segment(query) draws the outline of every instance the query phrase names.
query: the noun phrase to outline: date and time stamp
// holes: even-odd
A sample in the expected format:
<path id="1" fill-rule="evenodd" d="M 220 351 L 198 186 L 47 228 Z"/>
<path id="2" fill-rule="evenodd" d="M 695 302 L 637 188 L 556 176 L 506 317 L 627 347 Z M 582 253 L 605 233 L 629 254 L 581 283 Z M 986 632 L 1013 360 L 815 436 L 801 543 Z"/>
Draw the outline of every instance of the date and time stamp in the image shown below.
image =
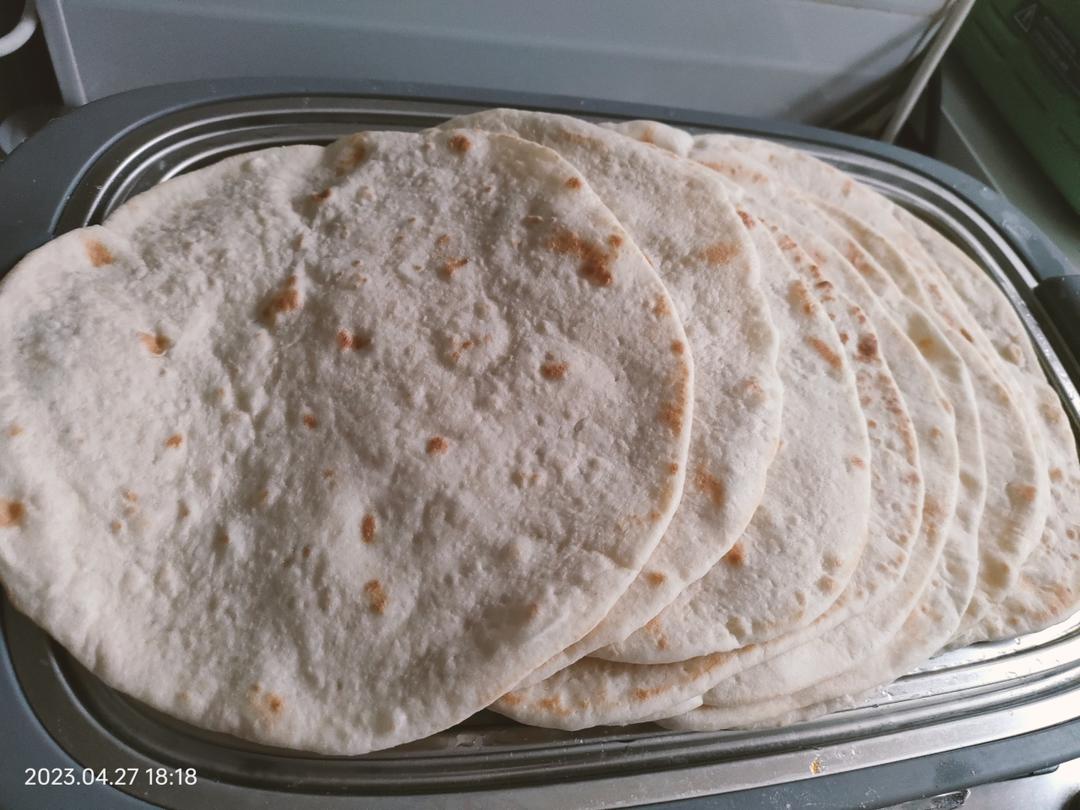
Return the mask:
<path id="1" fill-rule="evenodd" d="M 100 785 L 120 788 L 127 787 L 185 787 L 198 785 L 198 774 L 196 768 L 140 767 L 85 768 L 71 767 L 24 768 L 24 784 L 31 787 L 78 786 Z"/>

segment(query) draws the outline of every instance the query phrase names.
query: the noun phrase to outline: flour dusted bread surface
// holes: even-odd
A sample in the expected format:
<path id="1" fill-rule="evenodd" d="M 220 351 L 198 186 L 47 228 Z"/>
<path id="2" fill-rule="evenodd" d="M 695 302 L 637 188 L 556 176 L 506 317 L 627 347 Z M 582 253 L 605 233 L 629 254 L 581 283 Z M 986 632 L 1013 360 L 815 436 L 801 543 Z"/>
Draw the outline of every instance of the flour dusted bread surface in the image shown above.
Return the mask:
<path id="1" fill-rule="evenodd" d="M 0 287 L 0 574 L 10 598 L 106 682 L 186 721 L 267 743 L 333 753 L 357 753 L 398 744 L 447 727 L 486 705 L 597 623 L 631 582 L 663 534 L 681 494 L 692 414 L 693 354 L 664 286 L 621 226 L 574 168 L 551 151 L 509 136 L 461 130 L 431 134 L 370 133 L 325 148 L 294 146 L 235 157 L 135 197 L 101 226 L 71 232 L 28 256 Z"/>

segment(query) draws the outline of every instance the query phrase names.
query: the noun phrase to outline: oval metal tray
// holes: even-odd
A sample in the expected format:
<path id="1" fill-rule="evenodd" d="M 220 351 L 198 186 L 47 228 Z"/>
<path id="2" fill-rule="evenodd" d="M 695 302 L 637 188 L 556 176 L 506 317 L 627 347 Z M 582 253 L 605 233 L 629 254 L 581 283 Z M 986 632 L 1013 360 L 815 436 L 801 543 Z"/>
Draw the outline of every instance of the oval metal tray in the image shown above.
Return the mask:
<path id="1" fill-rule="evenodd" d="M 906 677 L 864 699 L 859 707 L 785 729 L 691 734 L 670 732 L 648 725 L 573 733 L 527 728 L 488 712 L 427 740 L 364 757 L 332 758 L 266 748 L 183 725 L 106 687 L 4 600 L 3 627 L 14 670 L 32 709 L 55 740 L 79 762 L 95 767 L 195 766 L 201 778 L 197 787 L 135 785 L 127 791 L 169 807 L 325 807 L 365 800 L 365 806 L 414 807 L 426 798 L 439 806 L 602 807 L 661 801 L 758 787 L 858 769 L 1007 738 L 1059 724 L 1080 714 L 1080 615 L 1042 633 L 942 654 Z M 204 104 L 158 116 L 113 141 L 78 180 L 56 222 L 55 233 L 100 221 L 127 198 L 169 178 L 239 152 L 290 143 L 322 144 L 358 129 L 421 129 L 478 107 L 466 104 L 326 95 L 247 99 Z M 938 228 L 976 259 L 1005 291 L 1023 319 L 1076 429 L 1080 402 L 1075 385 L 1076 363 L 1031 292 L 1040 277 L 996 226 L 963 196 L 926 174 L 873 153 L 829 144 L 828 132 L 815 137 L 786 139 L 853 173 Z M 777 134 L 745 125 L 725 128 L 770 138 Z"/>

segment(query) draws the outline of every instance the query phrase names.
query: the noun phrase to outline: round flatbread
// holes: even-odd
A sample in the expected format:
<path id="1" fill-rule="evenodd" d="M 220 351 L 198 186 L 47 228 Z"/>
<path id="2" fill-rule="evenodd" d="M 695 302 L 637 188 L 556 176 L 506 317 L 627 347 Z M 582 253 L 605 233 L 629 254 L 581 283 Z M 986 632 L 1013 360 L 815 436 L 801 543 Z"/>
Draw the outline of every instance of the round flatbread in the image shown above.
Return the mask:
<path id="1" fill-rule="evenodd" d="M 829 520 L 841 519 L 846 505 L 833 512 L 817 511 L 822 501 L 840 494 L 831 488 L 823 491 L 807 484 L 824 476 L 853 502 L 863 486 L 869 487 L 866 449 L 857 449 L 865 430 L 864 417 L 846 378 L 843 343 L 808 287 L 796 278 L 765 227 L 757 225 L 750 231 L 775 297 L 770 303 L 782 337 L 781 369 L 786 391 L 783 443 L 771 470 L 761 519 L 756 514 L 747 535 L 738 543 L 738 559 L 726 558 L 718 566 L 734 575 L 729 580 L 741 595 L 760 593 L 772 599 L 785 581 L 775 582 L 775 565 L 782 555 L 797 557 L 821 534 L 830 534 Z M 493 707 L 501 713 L 534 725 L 573 729 L 602 724 L 632 723 L 661 714 L 714 686 L 722 678 L 760 661 L 768 648 L 776 652 L 786 634 L 775 641 L 670 663 L 638 664 L 584 658 L 543 681 L 517 689 L 500 699 Z M 858 440 L 847 447 L 823 445 L 814 437 L 841 438 L 848 430 Z M 812 587 L 836 573 L 811 560 L 815 577 Z M 789 569 L 791 587 L 805 580 L 804 572 Z M 776 523 L 793 527 L 789 536 L 770 533 Z M 705 610 L 724 611 L 725 603 L 717 596 L 718 606 L 704 605 Z M 848 482 L 835 478 L 836 469 L 846 470 Z M 835 551 L 826 545 L 817 552 L 829 556 Z M 892 565 L 896 550 L 894 546 L 886 555 Z M 744 597 L 744 604 L 765 603 Z M 663 644 L 663 636 L 655 636 L 653 644 Z M 706 583 L 715 575 L 711 572 L 700 584 Z M 835 411 L 844 402 L 846 413 Z M 865 523 L 852 529 L 865 532 Z M 756 545 L 758 536 L 766 546 Z"/>
<path id="2" fill-rule="evenodd" d="M 745 229 L 716 176 L 665 151 L 566 116 L 510 110 L 495 110 L 452 120 L 448 126 L 464 125 L 492 131 L 510 132 L 556 150 L 579 170 L 634 238 L 667 285 L 693 346 L 696 369 L 694 424 L 686 491 L 674 521 L 641 575 L 598 627 L 531 676 L 527 682 L 535 682 L 603 645 L 619 641 L 654 618 L 691 583 L 701 578 L 740 538 L 761 498 L 779 434 L 782 391 L 777 371 L 777 336 L 762 289 L 757 260 Z"/>
<path id="3" fill-rule="evenodd" d="M 854 574 L 867 542 L 871 506 L 870 487 L 871 451 L 854 365 L 817 294 L 793 272 L 782 256 L 761 263 L 770 307 L 781 338 L 780 372 L 786 394 L 780 448 L 770 472 L 763 499 L 743 537 L 722 560 L 642 629 L 620 642 L 593 652 L 594 657 L 636 664 L 669 663 L 762 643 L 810 624 L 834 605 Z M 893 493 L 905 505 L 896 521 L 907 545 L 919 511 L 919 491 Z M 769 250 L 772 235 L 760 234 L 754 239 L 760 255 Z M 832 613 L 838 620 L 854 606 L 845 599 Z M 902 570 L 905 560 L 895 555 L 888 568 Z"/>
<path id="4" fill-rule="evenodd" d="M 906 216 L 895 204 L 831 166 L 804 153 L 767 142 L 733 136 L 711 136 L 715 141 L 759 159 L 787 182 L 818 199 L 829 212 L 916 303 L 930 311 L 968 367 L 977 393 L 984 447 L 987 486 L 980 528 L 980 559 L 977 586 L 958 632 L 960 638 L 970 641 L 982 637 L 972 631 L 981 617 L 1018 583 L 1023 563 L 1042 538 L 1050 509 L 1049 466 L 1064 470 L 1067 463 L 1075 466 L 1075 456 L 1048 465 L 1049 437 L 1058 433 L 1026 391 L 1046 384 L 1040 373 L 1018 379 L 1009 358 L 1017 362 L 1030 356 L 1014 314 L 994 329 L 1000 338 L 995 348 L 954 292 L 948 277 L 917 237 L 900 223 Z M 972 281 L 971 267 L 964 267 L 956 283 L 965 290 L 981 289 L 978 299 L 988 298 L 987 282 Z M 1059 514 L 1075 513 L 1069 501 L 1054 505 Z M 1060 591 L 1053 599 L 1059 613 L 1066 600 Z M 976 307 L 1001 313 L 1001 304 Z M 930 241 L 939 245 L 945 240 L 936 234 Z M 1068 498 L 1068 489 L 1057 488 L 1060 494 Z"/>
<path id="5" fill-rule="evenodd" d="M 234 157 L 133 198 L 100 226 L 71 232 L 29 255 L 5 278 L 0 294 L 0 574 L 10 599 L 108 684 L 190 723 L 266 743 L 342 755 L 387 747 L 443 729 L 485 706 L 596 624 L 640 572 L 676 509 L 686 468 L 694 390 L 691 356 L 675 307 L 648 261 L 577 170 L 552 151 L 510 136 L 455 130 L 430 134 L 375 133 L 351 137 L 326 148 L 293 146 Z"/>
<path id="6" fill-rule="evenodd" d="M 1024 392 L 1021 396 L 1034 436 L 1046 453 L 1050 503 L 1042 538 L 1023 564 L 1017 582 L 1005 596 L 989 605 L 979 620 L 966 627 L 949 642 L 954 646 L 1036 632 L 1067 618 L 1080 608 L 1080 467 L 1075 439 L 1060 399 L 1046 380 L 1022 322 L 1000 289 L 959 249 L 927 225 L 902 211 L 893 209 L 894 216 L 917 237 L 928 254 L 942 270 L 947 281 Z"/>
<path id="7" fill-rule="evenodd" d="M 756 655 L 767 660 L 757 666 L 739 668 L 726 661 L 712 668 L 710 675 L 725 674 L 704 697 L 719 708 L 692 714 L 703 727 L 720 728 L 760 721 L 776 712 L 774 697 L 784 697 L 847 669 L 899 631 L 933 573 L 947 536 L 957 496 L 958 455 L 952 410 L 935 380 L 934 369 L 947 389 L 966 402 L 963 368 L 957 357 L 950 364 L 942 337 L 871 264 L 860 259 L 860 264 L 903 317 L 912 341 L 902 334 L 859 273 L 836 250 L 851 253 L 850 237 L 797 194 L 768 177 L 770 169 L 722 146 L 703 142 L 700 153 L 716 168 L 741 183 L 750 196 L 741 205 L 762 205 L 808 242 L 817 256 L 813 262 L 783 233 L 777 233 L 791 262 L 819 291 L 845 290 L 867 306 L 879 328 L 881 353 L 898 358 L 897 377 L 917 427 L 921 457 L 926 475 L 927 510 L 911 563 L 912 567 L 894 592 L 887 571 L 875 571 L 861 563 L 852 583 L 861 576 L 882 579 L 886 585 L 865 601 L 866 613 L 829 627 L 826 614 L 809 628 L 737 654 L 746 666 Z M 973 549 L 977 521 L 969 510 L 960 510 L 958 530 L 950 533 L 959 549 Z M 962 585 L 973 587 L 973 557 L 968 555 L 969 569 L 960 573 Z M 887 415 L 867 413 L 874 423 L 889 426 Z M 928 353 L 929 361 L 920 358 L 913 339 Z M 816 233 L 831 239 L 837 248 L 822 241 Z M 791 218 L 783 217 L 779 210 L 789 211 Z M 871 440 L 883 438 L 871 430 Z"/>

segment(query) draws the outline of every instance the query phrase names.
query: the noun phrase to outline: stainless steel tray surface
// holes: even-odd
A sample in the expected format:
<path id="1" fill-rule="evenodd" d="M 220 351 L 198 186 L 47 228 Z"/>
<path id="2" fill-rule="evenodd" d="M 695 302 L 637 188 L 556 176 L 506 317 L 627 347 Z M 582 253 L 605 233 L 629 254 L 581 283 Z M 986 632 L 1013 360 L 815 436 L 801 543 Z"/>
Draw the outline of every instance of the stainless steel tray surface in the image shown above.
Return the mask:
<path id="1" fill-rule="evenodd" d="M 526 728 L 487 711 L 429 739 L 390 751 L 352 758 L 323 757 L 262 747 L 181 724 L 106 687 L 4 600 L 3 623 L 16 675 L 33 709 L 55 740 L 79 762 L 100 767 L 195 766 L 201 779 L 196 787 L 136 785 L 130 792 L 169 807 L 329 807 L 365 799 L 365 806 L 414 807 L 438 794 L 437 806 L 599 807 L 654 802 L 805 779 L 820 773 L 837 773 L 1001 739 L 1059 724 L 1080 715 L 1080 616 L 1036 635 L 941 654 L 916 671 L 865 699 L 858 708 L 785 729 L 691 734 L 665 731 L 650 725 L 572 733 Z M 74 188 L 57 223 L 57 232 L 100 221 L 129 197 L 167 179 L 236 153 L 282 144 L 327 142 L 358 129 L 421 129 L 475 108 L 452 103 L 307 96 L 213 103 L 164 115 L 118 139 L 97 159 Z M 928 176 L 868 154 L 790 140 L 854 174 L 938 228 L 976 259 L 1005 291 L 1024 320 L 1075 427 L 1079 424 L 1076 365 L 1031 293 L 1037 277 L 990 222 L 960 196 Z"/>

